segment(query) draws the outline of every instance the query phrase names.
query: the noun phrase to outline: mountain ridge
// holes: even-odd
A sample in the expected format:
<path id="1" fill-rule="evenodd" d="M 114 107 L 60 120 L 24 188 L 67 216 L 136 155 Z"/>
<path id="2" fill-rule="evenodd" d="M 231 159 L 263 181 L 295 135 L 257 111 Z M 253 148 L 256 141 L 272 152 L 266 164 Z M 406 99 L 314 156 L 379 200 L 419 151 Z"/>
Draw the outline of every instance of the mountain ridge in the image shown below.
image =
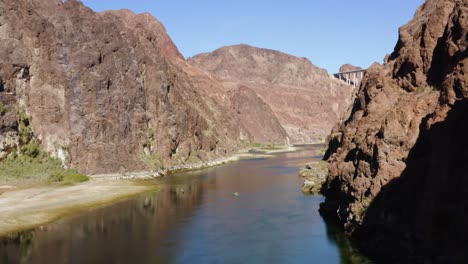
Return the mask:
<path id="1" fill-rule="evenodd" d="M 352 88 L 330 76 L 327 71 L 312 64 L 310 60 L 274 50 L 259 48 L 244 44 L 221 47 L 210 53 L 204 53 L 188 58 L 189 63 L 203 70 L 208 74 L 222 83 L 228 89 L 233 89 L 240 86 L 248 87 L 252 89 L 270 106 L 287 133 L 291 143 L 316 143 L 322 141 L 330 131 L 334 123 L 340 119 L 350 102 L 352 95 Z"/>

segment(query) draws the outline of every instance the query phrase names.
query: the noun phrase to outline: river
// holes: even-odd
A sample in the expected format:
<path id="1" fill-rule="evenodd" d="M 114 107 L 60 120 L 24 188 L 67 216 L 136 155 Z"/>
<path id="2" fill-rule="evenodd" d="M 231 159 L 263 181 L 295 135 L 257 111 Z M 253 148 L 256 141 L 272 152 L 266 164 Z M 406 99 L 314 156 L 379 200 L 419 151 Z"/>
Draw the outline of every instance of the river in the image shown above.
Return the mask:
<path id="1" fill-rule="evenodd" d="M 320 146 L 302 146 L 299 151 L 275 154 L 269 158 L 245 159 L 214 168 L 177 174 L 154 181 L 163 187 L 157 193 L 141 195 L 103 208 L 90 210 L 20 234 L 0 239 L 0 263 L 202 263 L 361 263 L 365 260 L 356 253 L 350 242 L 334 227 L 326 224 L 318 213 L 318 207 L 324 198 L 320 196 L 306 196 L 299 190 L 303 181 L 298 175 L 298 168 L 311 161 L 321 159 L 316 154 Z"/>

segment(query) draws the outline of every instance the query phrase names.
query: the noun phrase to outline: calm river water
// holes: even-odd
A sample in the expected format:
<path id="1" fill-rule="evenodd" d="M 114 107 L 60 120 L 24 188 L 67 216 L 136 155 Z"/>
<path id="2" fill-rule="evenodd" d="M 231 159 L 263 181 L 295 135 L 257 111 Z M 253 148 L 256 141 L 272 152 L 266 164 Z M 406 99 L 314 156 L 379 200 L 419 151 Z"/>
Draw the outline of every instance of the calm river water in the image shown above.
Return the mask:
<path id="1" fill-rule="evenodd" d="M 318 207 L 324 198 L 320 196 L 306 196 L 301 193 L 300 188 L 303 181 L 298 175 L 298 168 L 311 161 L 320 159 L 315 154 L 320 146 L 307 146 L 296 152 L 276 154 L 271 158 L 246 159 L 210 169 L 170 176 L 154 181 L 163 186 L 160 192 L 141 196 L 103 208 L 85 212 L 19 235 L 14 239 L 0 239 L 0 263 L 200 263 L 360 263 L 364 260 L 355 254 L 348 240 L 334 228 L 325 224 L 318 212 Z"/>

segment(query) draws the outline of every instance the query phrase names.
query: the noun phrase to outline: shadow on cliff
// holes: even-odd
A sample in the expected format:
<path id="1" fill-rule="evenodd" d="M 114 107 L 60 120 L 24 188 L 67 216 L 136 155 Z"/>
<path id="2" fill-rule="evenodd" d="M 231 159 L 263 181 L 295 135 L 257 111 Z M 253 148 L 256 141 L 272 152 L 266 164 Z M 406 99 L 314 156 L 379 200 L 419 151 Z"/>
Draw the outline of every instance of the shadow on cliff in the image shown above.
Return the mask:
<path id="1" fill-rule="evenodd" d="M 462 263 L 468 255 L 468 148 L 468 98 L 456 102 L 443 122 L 433 124 L 430 129 L 425 129 L 429 116 L 422 122 L 419 139 L 410 153 L 406 162 L 407 168 L 400 177 L 392 181 L 384 187 L 368 208 L 362 227 L 356 230 L 356 239 L 365 253 L 369 253 L 373 259 L 379 262 L 394 262 L 429 263 Z"/>
<path id="2" fill-rule="evenodd" d="M 368 264 L 373 263 L 369 259 L 361 254 L 355 244 L 343 231 L 339 226 L 333 223 L 328 222 L 326 225 L 326 232 L 329 242 L 333 243 L 338 248 L 340 257 L 340 264 Z"/>

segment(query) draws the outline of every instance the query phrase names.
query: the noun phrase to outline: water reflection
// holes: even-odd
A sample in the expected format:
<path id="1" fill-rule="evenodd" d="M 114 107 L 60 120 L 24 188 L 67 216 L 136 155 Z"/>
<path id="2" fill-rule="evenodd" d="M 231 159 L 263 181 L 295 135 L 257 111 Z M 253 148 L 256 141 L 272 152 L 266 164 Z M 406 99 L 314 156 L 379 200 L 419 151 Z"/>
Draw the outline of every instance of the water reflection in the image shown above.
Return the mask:
<path id="1" fill-rule="evenodd" d="M 212 169 L 172 176 L 156 181 L 163 186 L 160 192 L 142 196 L 104 208 L 87 212 L 28 232 L 0 240 L 0 260 L 4 263 L 226 263 L 265 263 L 269 262 L 300 263 L 306 262 L 325 263 L 356 263 L 354 249 L 340 233 L 327 227 L 316 210 L 323 198 L 302 195 L 300 190 L 301 180 L 297 175 L 297 168 L 312 158 L 318 147 L 309 147 L 300 152 L 280 154 L 268 159 L 245 160 Z"/>
<path id="2" fill-rule="evenodd" d="M 351 241 L 342 231 L 339 227 L 334 224 L 330 223 L 331 224 L 327 224 L 327 235 L 330 241 L 336 245 L 339 250 L 340 255 L 341 263 L 346 264 L 368 264 L 373 263 L 369 259 L 360 254 L 357 249 Z"/>
<path id="3" fill-rule="evenodd" d="M 191 215 L 200 202 L 203 192 L 203 187 L 199 182 L 193 181 L 189 184 L 169 186 L 159 193 L 146 195 L 102 209 L 94 210 L 78 216 L 42 227 L 27 233 L 30 237 L 25 239 L 23 234 L 4 239 L 0 252 L 2 263 L 132 263 L 136 260 L 141 263 L 165 258 L 163 251 L 158 252 L 154 250 L 155 246 L 170 247 L 175 245 L 167 245 L 167 231 L 178 227 L 181 221 Z"/>

